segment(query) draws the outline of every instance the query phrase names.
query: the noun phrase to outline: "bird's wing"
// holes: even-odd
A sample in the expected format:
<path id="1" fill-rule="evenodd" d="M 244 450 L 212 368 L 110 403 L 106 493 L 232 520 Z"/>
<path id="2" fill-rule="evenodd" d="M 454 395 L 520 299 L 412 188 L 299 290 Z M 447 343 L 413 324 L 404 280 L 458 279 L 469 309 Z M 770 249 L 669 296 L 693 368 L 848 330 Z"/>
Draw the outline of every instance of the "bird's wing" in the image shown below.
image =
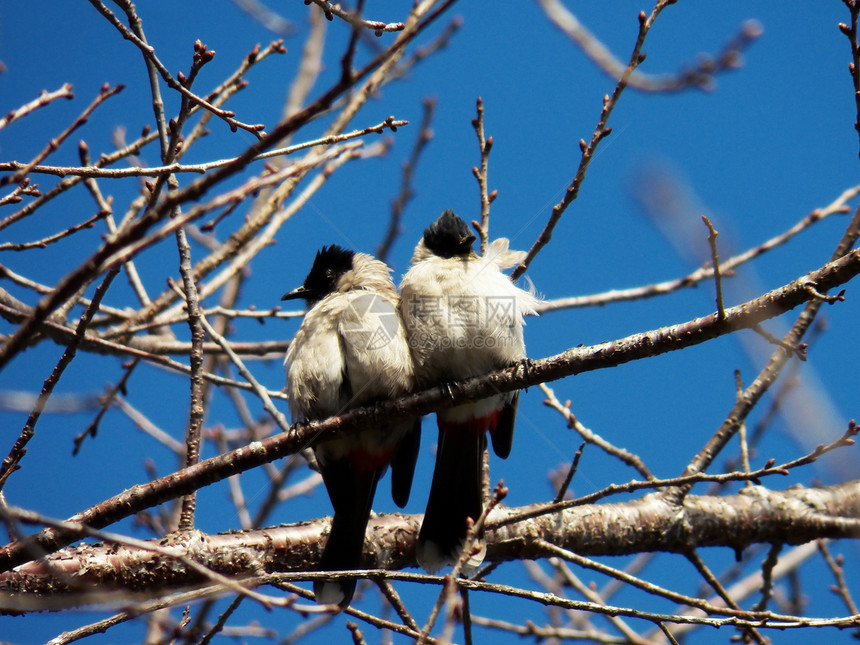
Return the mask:
<path id="1" fill-rule="evenodd" d="M 293 421 L 316 420 L 322 419 L 342 411 L 345 394 L 344 389 L 345 358 L 342 346 L 342 340 L 336 330 L 337 302 L 331 302 L 308 313 L 290 345 L 285 361 L 287 372 L 287 392 Z"/>
<path id="2" fill-rule="evenodd" d="M 410 391 L 412 378 L 411 361 L 399 315 L 394 304 L 385 297 L 371 291 L 357 291 L 349 295 L 349 302 L 339 319 L 338 332 L 343 341 L 343 353 L 347 372 L 352 383 L 356 404 L 377 399 L 386 399 Z"/>

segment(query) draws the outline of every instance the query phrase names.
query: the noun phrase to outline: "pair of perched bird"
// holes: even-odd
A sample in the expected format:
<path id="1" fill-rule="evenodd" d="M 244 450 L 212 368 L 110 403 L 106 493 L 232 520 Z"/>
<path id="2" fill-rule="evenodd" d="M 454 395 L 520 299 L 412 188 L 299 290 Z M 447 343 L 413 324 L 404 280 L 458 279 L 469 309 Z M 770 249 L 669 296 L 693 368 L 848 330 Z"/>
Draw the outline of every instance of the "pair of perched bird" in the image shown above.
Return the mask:
<path id="1" fill-rule="evenodd" d="M 286 294 L 283 299 L 305 298 L 309 309 L 286 354 L 287 390 L 293 422 L 321 420 L 359 406 L 504 368 L 526 359 L 522 328 L 524 314 L 535 314 L 536 297 L 514 285 L 501 271 L 519 262 L 524 254 L 510 251 L 506 239 L 495 240 L 481 257 L 471 249 L 476 239 L 464 221 L 448 210 L 424 231 L 398 293 L 391 278 L 391 268 L 371 256 L 332 246 L 320 250 L 302 286 Z M 437 411 L 439 433 L 436 462 L 427 506 L 418 539 L 417 560 L 431 573 L 457 560 L 463 550 L 470 518 L 476 522 L 482 512 L 482 459 L 489 431 L 495 453 L 505 459 L 510 449 L 519 392 L 511 392 Z M 408 500 L 419 447 L 421 418 L 398 421 L 320 443 L 313 449 L 335 513 L 320 565 L 322 570 L 339 571 L 359 568 L 367 523 L 378 481 L 391 464 L 393 500 L 402 508 Z M 315 581 L 314 592 L 318 603 L 348 606 L 353 596 L 356 580 Z M 470 557 L 474 567 L 484 558 L 482 551 Z"/>

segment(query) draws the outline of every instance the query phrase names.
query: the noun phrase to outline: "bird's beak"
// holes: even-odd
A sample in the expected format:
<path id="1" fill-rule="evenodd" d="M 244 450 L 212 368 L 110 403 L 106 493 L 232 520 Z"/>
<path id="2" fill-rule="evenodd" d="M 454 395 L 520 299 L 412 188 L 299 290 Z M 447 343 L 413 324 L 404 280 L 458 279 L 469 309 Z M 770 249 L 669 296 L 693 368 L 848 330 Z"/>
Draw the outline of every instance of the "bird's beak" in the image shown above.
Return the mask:
<path id="1" fill-rule="evenodd" d="M 468 253 L 472 248 L 473 243 L 477 240 L 476 235 L 471 234 L 462 238 L 459 243 L 459 248 L 462 253 Z"/>
<path id="2" fill-rule="evenodd" d="M 313 295 L 311 290 L 307 289 L 303 286 L 300 287 L 288 292 L 281 297 L 282 301 L 302 298 L 307 299 Z"/>

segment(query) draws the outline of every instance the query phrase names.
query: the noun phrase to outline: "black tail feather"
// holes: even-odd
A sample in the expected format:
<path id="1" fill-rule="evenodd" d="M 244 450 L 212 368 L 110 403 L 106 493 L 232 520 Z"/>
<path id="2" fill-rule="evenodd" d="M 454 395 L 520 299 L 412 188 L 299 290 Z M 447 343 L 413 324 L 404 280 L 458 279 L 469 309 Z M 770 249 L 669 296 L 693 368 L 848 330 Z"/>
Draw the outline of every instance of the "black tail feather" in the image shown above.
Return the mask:
<path id="1" fill-rule="evenodd" d="M 487 440 L 484 432 L 445 431 L 440 427 L 436 462 L 428 501 L 418 540 L 418 560 L 422 567 L 432 572 L 456 561 L 461 552 L 467 532 L 466 518 L 478 519 L 483 511 L 482 494 L 482 459 Z"/>
<path id="2" fill-rule="evenodd" d="M 517 412 L 519 396 L 519 390 L 512 393 L 511 400 L 504 404 L 500 412 L 496 428 L 491 431 L 491 437 L 493 449 L 496 455 L 503 459 L 507 458 L 511 452 L 513 439 L 515 420 Z"/>
<path id="3" fill-rule="evenodd" d="M 356 471 L 344 460 L 327 465 L 323 470 L 323 478 L 335 508 L 330 531 L 318 569 L 325 571 L 341 571 L 361 568 L 361 560 L 367 524 L 376 488 L 381 471 Z M 316 599 L 323 604 L 337 604 L 344 608 L 350 604 L 356 588 L 356 579 L 334 581 L 316 580 L 313 586 Z"/>
<path id="4" fill-rule="evenodd" d="M 420 446 L 421 420 L 419 416 L 413 423 L 411 428 L 400 442 L 391 465 L 392 473 L 392 498 L 399 508 L 403 508 L 407 503 L 410 495 L 412 483 Z"/>

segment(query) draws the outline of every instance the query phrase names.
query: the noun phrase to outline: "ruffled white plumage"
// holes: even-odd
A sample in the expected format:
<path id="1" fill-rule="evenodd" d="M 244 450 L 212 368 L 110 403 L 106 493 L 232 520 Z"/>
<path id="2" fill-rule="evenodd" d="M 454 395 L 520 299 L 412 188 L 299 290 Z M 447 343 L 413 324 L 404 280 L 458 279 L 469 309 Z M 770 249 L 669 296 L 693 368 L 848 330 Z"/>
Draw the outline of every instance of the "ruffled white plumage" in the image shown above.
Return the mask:
<path id="1" fill-rule="evenodd" d="M 401 282 L 401 313 L 415 364 L 416 378 L 421 387 L 429 387 L 484 374 L 524 360 L 526 355 L 522 329 L 525 315 L 536 315 L 537 298 L 532 290 L 526 291 L 516 286 L 502 271 L 522 262 L 526 253 L 510 250 L 508 239 L 502 238 L 492 241 L 483 257 L 468 250 L 468 238 L 458 231 L 444 230 L 443 218 L 457 218 L 446 214 L 426 232 L 414 251 L 411 267 Z M 431 492 L 417 547 L 417 558 L 420 565 L 432 573 L 454 562 L 465 546 L 465 516 L 475 520 L 482 507 L 480 496 L 481 455 L 486 444 L 486 430 L 493 432 L 494 448 L 504 458 L 509 450 L 518 393 L 511 392 L 437 411 L 439 442 Z M 479 537 L 465 563 L 465 571 L 474 571 L 481 563 L 486 552 L 485 544 Z M 445 244 L 445 234 L 450 234 L 456 250 L 452 257 L 437 255 L 425 243 L 429 234 L 435 244 Z M 465 241 L 467 250 L 462 253 L 460 245 Z"/>

